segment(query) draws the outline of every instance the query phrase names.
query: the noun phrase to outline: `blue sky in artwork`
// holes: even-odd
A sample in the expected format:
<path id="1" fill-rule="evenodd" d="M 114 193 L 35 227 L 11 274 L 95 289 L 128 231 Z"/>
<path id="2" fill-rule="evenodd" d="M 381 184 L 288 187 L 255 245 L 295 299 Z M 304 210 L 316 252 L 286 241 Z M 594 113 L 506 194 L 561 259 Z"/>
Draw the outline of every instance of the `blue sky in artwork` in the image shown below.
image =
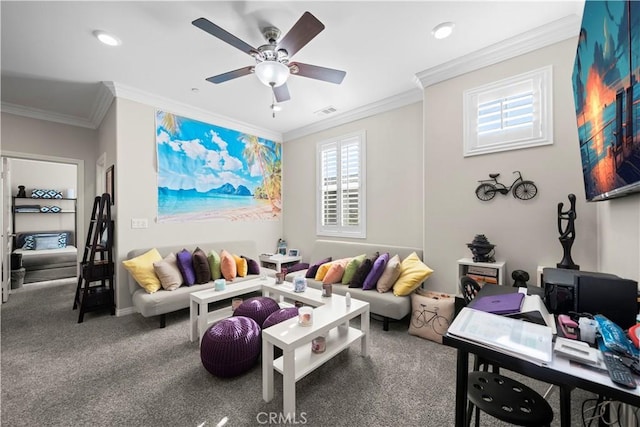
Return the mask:
<path id="1" fill-rule="evenodd" d="M 175 131 L 164 128 L 162 119 L 165 113 L 161 111 L 156 111 L 156 134 L 158 161 L 158 187 L 166 187 L 173 190 L 184 189 L 195 189 L 200 192 L 205 192 L 228 183 L 236 188 L 240 185 L 246 186 L 253 194 L 256 187 L 262 184 L 263 179 L 258 164 L 247 164 L 243 152 L 245 145 L 241 138 L 244 133 L 175 115 L 177 126 Z M 275 142 L 259 138 L 261 143 L 275 146 Z"/>

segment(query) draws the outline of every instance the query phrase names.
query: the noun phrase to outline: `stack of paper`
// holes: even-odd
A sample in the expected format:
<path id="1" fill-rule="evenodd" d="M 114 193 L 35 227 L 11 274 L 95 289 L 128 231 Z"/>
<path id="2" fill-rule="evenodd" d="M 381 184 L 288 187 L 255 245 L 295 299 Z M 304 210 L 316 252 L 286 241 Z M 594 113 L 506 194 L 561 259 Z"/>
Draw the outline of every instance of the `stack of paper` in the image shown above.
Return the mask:
<path id="1" fill-rule="evenodd" d="M 552 362 L 552 345 L 553 335 L 550 327 L 472 309 L 464 307 L 447 330 L 449 334 L 475 342 L 531 361 L 538 364 L 546 364 Z"/>

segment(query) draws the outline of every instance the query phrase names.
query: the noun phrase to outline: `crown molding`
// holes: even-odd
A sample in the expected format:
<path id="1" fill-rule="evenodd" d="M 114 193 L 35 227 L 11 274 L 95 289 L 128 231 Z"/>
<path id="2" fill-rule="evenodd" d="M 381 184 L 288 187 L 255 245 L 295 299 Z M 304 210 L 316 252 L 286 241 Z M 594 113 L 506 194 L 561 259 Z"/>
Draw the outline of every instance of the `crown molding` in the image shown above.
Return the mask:
<path id="1" fill-rule="evenodd" d="M 96 129 L 94 123 L 89 120 L 75 116 L 68 115 L 57 113 L 51 111 L 33 108 L 5 102 L 1 102 L 0 107 L 3 112 L 26 117 L 80 127 L 92 129 Z"/>
<path id="2" fill-rule="evenodd" d="M 580 18 L 574 14 L 563 18 L 484 48 L 448 62 L 420 72 L 415 75 L 416 84 L 422 89 L 427 87 L 472 71 L 492 65 L 530 52 L 570 38 L 578 36 L 581 22 Z M 544 7 L 543 2 L 540 7 Z"/>
<path id="3" fill-rule="evenodd" d="M 96 129 L 99 127 L 111 104 L 114 98 L 113 94 L 107 86 L 102 82 L 99 86 L 98 93 L 97 97 L 92 109 L 90 116 L 90 121 L 94 124 Z"/>
<path id="4" fill-rule="evenodd" d="M 278 142 L 282 141 L 283 136 L 281 133 L 266 129 L 257 127 L 250 124 L 210 112 L 200 108 L 148 93 L 138 89 L 115 82 L 102 82 L 109 90 L 114 97 L 126 99 L 152 106 L 156 108 L 168 111 L 194 119 L 211 123 L 254 135 Z"/>
<path id="5" fill-rule="evenodd" d="M 295 129 L 285 133 L 283 141 L 289 141 L 328 129 L 357 120 L 368 117 L 405 106 L 413 103 L 422 102 L 423 98 L 423 93 L 419 90 L 411 90 L 375 102 L 343 113 L 336 116 Z"/>

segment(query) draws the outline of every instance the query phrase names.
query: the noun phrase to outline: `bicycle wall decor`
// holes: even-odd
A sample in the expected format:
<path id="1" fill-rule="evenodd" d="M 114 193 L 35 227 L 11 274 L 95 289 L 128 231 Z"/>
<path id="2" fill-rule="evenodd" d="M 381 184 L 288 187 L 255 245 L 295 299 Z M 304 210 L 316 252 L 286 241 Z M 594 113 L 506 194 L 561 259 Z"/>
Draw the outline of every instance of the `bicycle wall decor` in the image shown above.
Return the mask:
<path id="1" fill-rule="evenodd" d="M 508 187 L 496 180 L 500 175 L 500 173 L 489 174 L 490 179 L 486 180 L 479 180 L 480 183 L 477 187 L 475 191 L 476 196 L 482 201 L 488 201 L 494 198 L 496 193 L 499 193 L 506 196 L 511 190 L 514 197 L 521 200 L 529 200 L 535 197 L 538 191 L 536 186 L 533 181 L 523 179 L 520 171 L 514 171 L 513 174 L 518 174 L 518 175 L 509 187 Z"/>

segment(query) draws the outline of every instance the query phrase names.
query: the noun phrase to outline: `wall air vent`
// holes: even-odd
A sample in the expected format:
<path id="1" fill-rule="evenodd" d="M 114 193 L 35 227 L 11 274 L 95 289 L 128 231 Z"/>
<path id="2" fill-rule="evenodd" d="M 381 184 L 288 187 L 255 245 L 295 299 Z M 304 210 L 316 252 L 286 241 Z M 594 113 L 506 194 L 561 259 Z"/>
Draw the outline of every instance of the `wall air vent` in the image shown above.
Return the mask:
<path id="1" fill-rule="evenodd" d="M 332 106 L 328 106 L 326 107 L 321 109 L 315 112 L 314 111 L 314 115 L 322 117 L 335 113 L 338 110 L 334 107 Z"/>

